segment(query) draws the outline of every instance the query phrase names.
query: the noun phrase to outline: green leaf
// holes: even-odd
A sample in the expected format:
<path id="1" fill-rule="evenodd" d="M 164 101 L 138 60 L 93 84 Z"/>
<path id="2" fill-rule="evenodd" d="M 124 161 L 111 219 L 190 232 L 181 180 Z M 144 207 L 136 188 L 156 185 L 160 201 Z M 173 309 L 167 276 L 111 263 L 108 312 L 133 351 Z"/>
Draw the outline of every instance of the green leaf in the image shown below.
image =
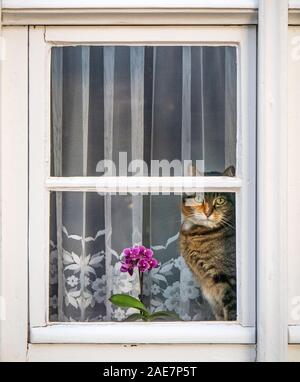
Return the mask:
<path id="1" fill-rule="evenodd" d="M 111 296 L 109 300 L 114 304 L 120 307 L 127 308 L 134 308 L 139 310 L 145 314 L 147 317 L 149 314 L 144 304 L 139 300 L 129 295 L 123 294 L 117 294 L 112 296 Z"/>
<path id="2" fill-rule="evenodd" d="M 135 313 L 130 315 L 123 321 L 135 321 L 139 319 L 142 319 L 143 321 L 147 321 L 147 320 L 146 316 L 140 313 Z"/>
<path id="3" fill-rule="evenodd" d="M 181 320 L 179 316 L 176 313 L 164 311 L 159 311 L 149 315 L 148 318 L 149 321 L 153 321 L 157 319 L 165 319 L 172 318 L 176 320 Z"/>

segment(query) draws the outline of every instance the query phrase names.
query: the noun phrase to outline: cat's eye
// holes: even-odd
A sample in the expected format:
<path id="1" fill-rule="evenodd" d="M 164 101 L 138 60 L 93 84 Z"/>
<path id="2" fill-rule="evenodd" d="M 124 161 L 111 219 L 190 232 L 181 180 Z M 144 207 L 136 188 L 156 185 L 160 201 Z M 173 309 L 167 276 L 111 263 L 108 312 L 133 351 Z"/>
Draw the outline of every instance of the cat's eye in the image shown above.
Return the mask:
<path id="1" fill-rule="evenodd" d="M 225 204 L 226 200 L 224 197 L 219 197 L 215 199 L 215 205 L 221 205 Z"/>
<path id="2" fill-rule="evenodd" d="M 203 196 L 201 194 L 197 194 L 194 199 L 194 201 L 198 204 L 202 204 L 203 202 Z"/>

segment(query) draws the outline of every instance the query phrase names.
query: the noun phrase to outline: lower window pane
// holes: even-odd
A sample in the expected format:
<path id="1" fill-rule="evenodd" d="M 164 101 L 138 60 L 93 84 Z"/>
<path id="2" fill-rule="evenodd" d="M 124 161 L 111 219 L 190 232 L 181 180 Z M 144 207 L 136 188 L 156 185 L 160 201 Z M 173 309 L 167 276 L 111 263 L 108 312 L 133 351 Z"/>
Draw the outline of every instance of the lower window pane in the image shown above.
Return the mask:
<path id="1" fill-rule="evenodd" d="M 236 316 L 236 274 L 235 193 L 204 193 L 185 195 L 111 195 L 101 196 L 96 193 L 68 192 L 52 192 L 50 206 L 50 304 L 49 311 L 50 321 L 122 321 L 126 319 L 137 320 L 235 320 Z M 119 306 L 109 301 L 112 295 L 118 294 L 130 295 L 142 301 L 147 311 L 137 316 L 132 314 L 141 313 L 137 309 Z M 153 254 L 140 248 L 122 255 L 123 249 L 141 245 L 152 250 Z M 141 280 L 143 287 L 141 294 Z"/>

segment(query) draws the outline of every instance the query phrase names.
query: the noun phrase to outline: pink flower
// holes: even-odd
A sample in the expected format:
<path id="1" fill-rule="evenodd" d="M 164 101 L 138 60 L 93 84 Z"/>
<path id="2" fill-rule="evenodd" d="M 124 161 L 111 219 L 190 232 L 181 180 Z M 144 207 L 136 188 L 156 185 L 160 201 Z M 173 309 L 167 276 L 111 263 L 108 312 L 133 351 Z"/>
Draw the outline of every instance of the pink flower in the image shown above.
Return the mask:
<path id="1" fill-rule="evenodd" d="M 145 250 L 142 256 L 147 259 L 151 259 L 153 255 L 153 251 L 150 249 L 145 249 Z"/>
<path id="2" fill-rule="evenodd" d="M 158 261 L 154 258 L 152 258 L 149 260 L 149 264 L 151 269 L 153 268 L 157 268 L 159 265 Z"/>
<path id="3" fill-rule="evenodd" d="M 134 268 L 138 268 L 139 272 L 149 271 L 153 268 L 158 267 L 158 262 L 153 256 L 153 252 L 152 250 L 141 245 L 142 246 L 135 246 L 131 248 L 125 248 L 122 253 L 123 257 L 120 270 L 122 272 L 127 272 L 132 276 Z"/>
<path id="4" fill-rule="evenodd" d="M 129 263 L 130 264 L 122 262 L 121 265 L 120 271 L 122 272 L 126 272 L 124 273 L 128 272 L 131 276 L 133 274 L 133 270 L 134 268 L 133 264 Z"/>
<path id="5" fill-rule="evenodd" d="M 148 261 L 144 259 L 141 259 L 139 260 L 137 265 L 140 272 L 145 272 L 146 270 L 150 270 L 150 265 Z"/>

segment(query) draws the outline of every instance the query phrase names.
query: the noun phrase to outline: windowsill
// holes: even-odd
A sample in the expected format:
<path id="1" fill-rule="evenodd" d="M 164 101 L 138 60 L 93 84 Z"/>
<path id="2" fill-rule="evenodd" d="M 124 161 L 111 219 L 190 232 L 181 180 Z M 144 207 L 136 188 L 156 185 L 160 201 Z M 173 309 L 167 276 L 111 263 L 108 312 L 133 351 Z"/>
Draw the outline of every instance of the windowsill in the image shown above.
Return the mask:
<path id="1" fill-rule="evenodd" d="M 141 322 L 130 323 L 104 322 L 102 323 L 69 323 L 65 324 L 59 323 L 43 327 L 32 327 L 30 333 L 30 343 L 120 343 L 192 343 L 247 344 L 253 344 L 256 340 L 255 327 L 243 327 L 238 323 L 216 322 L 156 322 L 150 324 Z"/>

